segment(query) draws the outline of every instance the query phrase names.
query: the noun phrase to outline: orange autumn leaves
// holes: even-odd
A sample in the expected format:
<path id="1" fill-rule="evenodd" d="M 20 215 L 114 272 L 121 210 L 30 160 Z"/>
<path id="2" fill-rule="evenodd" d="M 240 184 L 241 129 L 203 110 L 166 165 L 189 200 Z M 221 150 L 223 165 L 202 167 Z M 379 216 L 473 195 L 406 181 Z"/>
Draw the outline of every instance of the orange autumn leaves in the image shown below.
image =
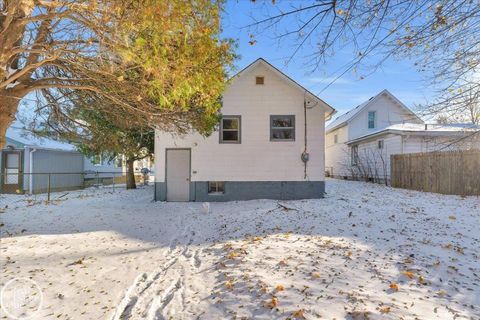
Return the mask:
<path id="1" fill-rule="evenodd" d="M 405 270 L 401 272 L 401 274 L 410 280 L 412 280 L 416 278 L 419 284 L 426 285 L 427 283 L 423 276 L 419 275 L 417 276 L 413 271 Z M 399 291 L 399 287 L 397 283 L 396 282 L 392 282 L 388 287 L 394 291 Z"/>

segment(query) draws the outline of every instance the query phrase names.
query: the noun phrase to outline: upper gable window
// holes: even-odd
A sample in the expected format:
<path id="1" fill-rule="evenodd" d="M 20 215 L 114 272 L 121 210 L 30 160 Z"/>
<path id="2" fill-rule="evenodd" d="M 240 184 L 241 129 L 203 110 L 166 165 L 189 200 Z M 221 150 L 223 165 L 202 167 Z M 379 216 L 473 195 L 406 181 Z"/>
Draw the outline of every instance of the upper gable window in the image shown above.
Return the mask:
<path id="1" fill-rule="evenodd" d="M 264 77 L 262 76 L 256 76 L 256 77 L 255 81 L 256 85 L 264 85 Z"/>
<path id="2" fill-rule="evenodd" d="M 295 141 L 295 115 L 270 115 L 270 141 Z"/>
<path id="3" fill-rule="evenodd" d="M 220 129 L 220 143 L 241 143 L 241 116 L 223 116 L 221 120 Z"/>
<path id="4" fill-rule="evenodd" d="M 368 114 L 368 128 L 371 129 L 375 128 L 376 120 L 376 112 L 374 111 L 369 111 Z"/>

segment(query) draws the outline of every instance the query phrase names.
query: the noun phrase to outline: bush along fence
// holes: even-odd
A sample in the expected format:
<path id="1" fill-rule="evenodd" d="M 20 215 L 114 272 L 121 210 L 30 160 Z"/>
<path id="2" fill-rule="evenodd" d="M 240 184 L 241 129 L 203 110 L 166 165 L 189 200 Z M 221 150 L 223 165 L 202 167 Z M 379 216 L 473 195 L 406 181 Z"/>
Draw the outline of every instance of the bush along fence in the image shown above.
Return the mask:
<path id="1" fill-rule="evenodd" d="M 480 195 L 480 150 L 470 150 L 468 151 L 459 151 L 437 152 L 407 154 L 395 155 L 391 155 L 391 183 L 392 187 L 403 188 L 428 192 L 459 195 Z"/>

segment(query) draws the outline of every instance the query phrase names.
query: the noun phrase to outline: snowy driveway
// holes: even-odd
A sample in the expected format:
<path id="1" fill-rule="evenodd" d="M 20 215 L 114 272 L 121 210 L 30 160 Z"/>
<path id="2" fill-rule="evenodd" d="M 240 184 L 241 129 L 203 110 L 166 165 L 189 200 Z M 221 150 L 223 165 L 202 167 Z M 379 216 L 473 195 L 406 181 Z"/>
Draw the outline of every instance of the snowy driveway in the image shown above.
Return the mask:
<path id="1" fill-rule="evenodd" d="M 200 203 L 151 203 L 152 189 L 95 193 L 86 191 L 67 194 L 50 205 L 20 202 L 1 213 L 1 285 L 13 278 L 30 277 L 42 288 L 44 305 L 34 319 L 348 319 L 480 319 L 480 198 L 473 197 L 446 196 L 394 189 L 366 183 L 328 180 L 326 199 L 298 201 L 281 201 L 263 200 L 242 202 L 212 203 L 209 214 L 204 213 Z"/>

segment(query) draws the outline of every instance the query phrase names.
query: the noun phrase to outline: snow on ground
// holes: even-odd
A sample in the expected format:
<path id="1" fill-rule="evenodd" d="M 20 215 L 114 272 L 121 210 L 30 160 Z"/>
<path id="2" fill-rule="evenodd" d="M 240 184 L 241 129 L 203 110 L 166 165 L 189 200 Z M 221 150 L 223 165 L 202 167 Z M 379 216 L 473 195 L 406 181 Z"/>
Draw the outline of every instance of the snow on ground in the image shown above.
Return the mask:
<path id="1" fill-rule="evenodd" d="M 384 186 L 350 181 L 328 180 L 326 199 L 295 201 L 260 200 L 243 202 L 211 203 L 208 214 L 201 203 L 155 203 L 151 201 L 153 191 L 149 188 L 130 191 L 87 191 L 53 194 L 51 205 L 25 199 L 1 212 L 1 286 L 12 278 L 29 277 L 41 286 L 44 301 L 42 309 L 34 319 L 380 319 L 480 319 L 480 198 L 438 195 L 390 188 Z"/>

